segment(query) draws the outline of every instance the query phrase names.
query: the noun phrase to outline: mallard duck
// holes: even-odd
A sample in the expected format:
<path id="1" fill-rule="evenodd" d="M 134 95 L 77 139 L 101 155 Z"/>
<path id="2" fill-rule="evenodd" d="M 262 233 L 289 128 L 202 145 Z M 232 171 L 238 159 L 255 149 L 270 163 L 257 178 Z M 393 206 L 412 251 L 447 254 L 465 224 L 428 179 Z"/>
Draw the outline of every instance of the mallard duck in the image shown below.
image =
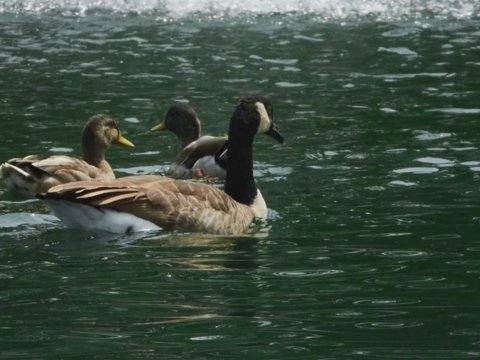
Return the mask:
<path id="1" fill-rule="evenodd" d="M 83 159 L 62 155 L 45 156 L 37 155 L 30 155 L 23 158 L 13 158 L 1 165 L 0 172 L 6 187 L 11 190 L 15 189 L 27 195 L 34 195 L 38 193 L 43 193 L 53 186 L 70 182 L 95 179 L 104 180 L 114 180 L 115 176 L 111 167 L 105 159 L 105 153 L 111 144 L 118 144 L 130 147 L 134 146 L 131 142 L 122 136 L 115 121 L 109 115 L 98 114 L 91 117 L 87 122 L 82 132 L 82 147 Z"/>
<path id="2" fill-rule="evenodd" d="M 194 109 L 187 104 L 177 103 L 169 108 L 165 117 L 164 121 L 153 127 L 150 131 L 163 131 L 168 130 L 174 133 L 177 137 L 182 147 L 182 149 L 169 168 L 167 174 L 176 178 L 201 177 L 210 177 L 225 178 L 226 170 L 226 150 L 227 136 L 217 137 L 205 135 L 200 137 L 201 129 L 201 123 Z"/>
<path id="3" fill-rule="evenodd" d="M 230 121 L 229 132 L 227 172 L 224 190 L 208 184 L 152 175 L 131 176 L 109 181 L 94 180 L 61 185 L 51 188 L 46 194 L 38 195 L 67 226 L 121 233 L 157 229 L 223 234 L 238 234 L 244 232 L 255 218 L 265 218 L 267 214 L 266 204 L 260 192 L 257 188 L 253 174 L 253 143 L 256 133 L 264 133 L 283 143 L 283 138 L 278 131 L 273 121 L 272 105 L 264 96 L 250 96 L 243 99 L 236 107 Z"/>

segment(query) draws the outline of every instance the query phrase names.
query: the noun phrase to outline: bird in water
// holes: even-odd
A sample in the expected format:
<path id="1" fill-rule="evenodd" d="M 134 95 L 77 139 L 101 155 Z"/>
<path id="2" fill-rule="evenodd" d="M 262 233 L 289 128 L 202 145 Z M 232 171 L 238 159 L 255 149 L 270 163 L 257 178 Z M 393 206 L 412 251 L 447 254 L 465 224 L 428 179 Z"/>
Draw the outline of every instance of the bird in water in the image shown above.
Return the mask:
<path id="1" fill-rule="evenodd" d="M 10 190 L 17 190 L 24 194 L 33 196 L 38 193 L 43 193 L 53 186 L 70 182 L 96 179 L 103 180 L 114 180 L 115 176 L 111 167 L 105 158 L 106 151 L 113 143 L 133 148 L 134 144 L 122 136 L 115 120 L 106 114 L 98 114 L 91 117 L 87 122 L 82 132 L 81 140 L 83 159 L 62 155 L 54 155 L 50 156 L 38 155 L 31 155 L 21 158 L 13 158 L 2 164 L 0 168 L 0 173 L 6 187 Z"/>
<path id="2" fill-rule="evenodd" d="M 265 219 L 267 215 L 267 207 L 265 201 L 257 187 L 253 174 L 253 144 L 256 133 L 264 133 L 283 143 L 283 137 L 278 131 L 273 120 L 273 111 L 270 101 L 262 96 L 248 96 L 241 100 L 233 112 L 229 126 L 228 157 L 224 190 L 209 184 L 152 175 L 131 176 L 109 181 L 93 180 L 61 185 L 51 188 L 46 194 L 38 195 L 67 226 L 121 233 L 158 229 L 219 234 L 239 234 L 246 230 L 255 218 Z"/>
<path id="3" fill-rule="evenodd" d="M 203 178 L 203 177 L 224 179 L 226 174 L 227 146 L 227 136 L 212 136 L 208 135 L 200 136 L 201 132 L 201 123 L 197 114 L 193 108 L 186 104 L 182 103 L 176 103 L 169 108 L 167 112 L 164 120 L 150 130 L 153 131 L 164 131 L 168 130 L 176 135 L 182 148 L 169 168 L 167 174 L 175 178 L 191 178 L 189 177 Z"/>

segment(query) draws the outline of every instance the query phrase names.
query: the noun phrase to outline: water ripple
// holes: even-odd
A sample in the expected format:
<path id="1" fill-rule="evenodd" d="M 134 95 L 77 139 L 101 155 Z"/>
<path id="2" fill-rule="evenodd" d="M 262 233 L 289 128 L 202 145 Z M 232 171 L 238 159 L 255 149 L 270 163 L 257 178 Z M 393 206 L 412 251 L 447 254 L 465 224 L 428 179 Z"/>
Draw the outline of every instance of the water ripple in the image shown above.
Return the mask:
<path id="1" fill-rule="evenodd" d="M 378 50 L 380 52 L 384 52 L 393 53 L 399 55 L 404 56 L 409 59 L 417 58 L 418 54 L 416 52 L 408 48 L 404 47 L 395 47 L 391 48 L 379 47 Z"/>
<path id="2" fill-rule="evenodd" d="M 312 277 L 323 276 L 334 275 L 339 274 L 344 272 L 343 270 L 327 269 L 323 270 L 306 270 L 288 271 L 276 272 L 272 273 L 276 276 L 285 277 L 301 278 L 304 277 Z"/>
<path id="3" fill-rule="evenodd" d="M 403 181 L 397 180 L 395 180 L 390 182 L 387 184 L 393 186 L 397 186 L 410 187 L 417 186 L 418 184 L 414 182 Z"/>
<path id="4" fill-rule="evenodd" d="M 476 108 L 438 108 L 434 109 L 429 109 L 425 111 L 434 112 L 438 112 L 450 114 L 478 114 L 480 113 L 480 109 Z"/>
<path id="5" fill-rule="evenodd" d="M 427 253 L 429 252 L 410 250 L 395 250 L 393 251 L 386 251 L 381 253 L 382 256 L 389 257 L 397 258 L 412 257 L 419 257 L 430 256 L 431 254 Z"/>
<path id="6" fill-rule="evenodd" d="M 284 81 L 280 82 L 275 83 L 275 85 L 281 88 L 292 88 L 303 87 L 307 85 L 308 84 L 302 83 L 296 83 Z"/>
<path id="7" fill-rule="evenodd" d="M 441 158 L 431 157 L 421 157 L 414 160 L 423 163 L 436 165 L 443 166 L 451 166 L 455 164 L 455 162 L 451 160 Z"/>
<path id="8" fill-rule="evenodd" d="M 417 299 L 378 299 L 375 298 L 371 299 L 367 299 L 359 300 L 354 302 L 353 301 L 354 305 L 365 306 L 372 306 L 370 305 L 379 306 L 388 306 L 386 307 L 395 306 L 408 306 L 420 303 L 421 301 Z"/>
<path id="9" fill-rule="evenodd" d="M 434 140 L 443 139 L 452 136 L 452 134 L 450 133 L 434 133 L 427 131 L 415 131 L 419 134 L 414 137 L 417 139 L 423 141 L 430 141 Z"/>
<path id="10" fill-rule="evenodd" d="M 439 169 L 434 167 L 408 167 L 406 168 L 396 169 L 392 172 L 399 174 L 430 174 L 435 173 L 439 171 Z"/>
<path id="11" fill-rule="evenodd" d="M 17 228 L 21 226 L 29 226 L 48 225 L 58 223 L 58 219 L 54 216 L 50 215 L 37 214 L 31 213 L 10 213 L 8 214 L 0 215 L 0 228 Z"/>
<path id="12" fill-rule="evenodd" d="M 410 321 L 408 322 L 396 321 L 392 321 L 390 322 L 363 322 L 355 324 L 355 326 L 362 329 L 373 330 L 382 330 L 403 329 L 417 327 L 425 325 L 421 322 Z"/>

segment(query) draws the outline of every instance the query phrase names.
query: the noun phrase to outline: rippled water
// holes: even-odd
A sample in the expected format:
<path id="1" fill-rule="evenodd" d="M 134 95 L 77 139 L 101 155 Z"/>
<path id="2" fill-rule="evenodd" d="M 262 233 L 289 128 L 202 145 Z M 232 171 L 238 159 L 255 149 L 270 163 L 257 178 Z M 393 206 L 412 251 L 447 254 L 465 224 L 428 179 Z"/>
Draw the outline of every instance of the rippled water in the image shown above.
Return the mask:
<path id="1" fill-rule="evenodd" d="M 480 161 L 478 132 L 480 61 L 480 32 L 479 5 L 474 1 L 350 1 L 187 1 L 180 5 L 172 1 L 23 1 L 0 1 L 0 113 L 2 126 L 1 159 L 34 153 L 79 153 L 79 133 L 87 117 L 99 111 L 112 113 L 137 147 L 133 151 L 112 147 L 107 156 L 119 176 L 141 173 L 163 173 L 179 148 L 173 136 L 152 134 L 147 130 L 161 118 L 174 100 L 188 101 L 199 112 L 205 133 L 222 134 L 237 99 L 249 92 L 268 94 L 273 103 L 276 120 L 287 141 L 282 146 L 260 136 L 255 145 L 255 174 L 271 213 L 266 227 L 258 223 L 245 237 L 216 237 L 187 234 L 150 233 L 124 237 L 67 230 L 39 202 L 0 190 L 0 358 L 5 359 L 123 358 L 134 359 L 255 359 L 456 359 L 480 357 L 480 317 L 478 309 L 480 202 L 478 192 Z"/>

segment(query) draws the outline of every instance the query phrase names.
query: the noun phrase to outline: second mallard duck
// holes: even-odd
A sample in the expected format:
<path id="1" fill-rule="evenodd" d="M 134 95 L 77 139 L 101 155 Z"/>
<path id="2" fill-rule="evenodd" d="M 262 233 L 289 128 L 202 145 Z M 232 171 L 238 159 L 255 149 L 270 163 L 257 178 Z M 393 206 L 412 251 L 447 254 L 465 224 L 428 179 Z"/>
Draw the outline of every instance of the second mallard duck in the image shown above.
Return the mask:
<path id="1" fill-rule="evenodd" d="M 62 155 L 45 156 L 41 155 L 30 155 L 23 158 L 12 158 L 0 166 L 0 173 L 4 183 L 9 190 L 17 190 L 28 195 L 34 195 L 38 193 L 43 193 L 53 186 L 70 182 L 95 179 L 104 180 L 116 179 L 112 169 L 105 159 L 105 154 L 111 144 L 117 144 L 129 147 L 134 147 L 132 143 L 121 135 L 116 123 L 110 116 L 103 114 L 98 114 L 91 117 L 87 122 L 82 132 L 82 147 L 83 159 Z"/>
<path id="2" fill-rule="evenodd" d="M 176 135 L 180 142 L 182 149 L 168 169 L 168 175 L 177 178 L 202 177 L 214 177 L 223 179 L 226 175 L 226 158 L 227 136 L 221 136 L 217 137 L 208 135 L 200 136 L 201 132 L 201 123 L 194 109 L 187 104 L 177 103 L 169 108 L 165 117 L 164 121 L 153 127 L 150 131 L 163 131 L 168 130 L 172 132 Z"/>

